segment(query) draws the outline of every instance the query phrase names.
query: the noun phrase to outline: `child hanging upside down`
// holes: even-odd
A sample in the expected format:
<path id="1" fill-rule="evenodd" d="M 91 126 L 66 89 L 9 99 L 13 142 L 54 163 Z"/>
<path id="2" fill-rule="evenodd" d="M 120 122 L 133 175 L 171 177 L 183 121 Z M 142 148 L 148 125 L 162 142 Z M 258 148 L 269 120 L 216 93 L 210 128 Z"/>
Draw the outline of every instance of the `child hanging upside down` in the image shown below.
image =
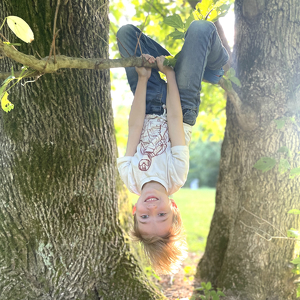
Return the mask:
<path id="1" fill-rule="evenodd" d="M 155 270 L 161 274 L 171 274 L 176 272 L 182 261 L 186 257 L 187 247 L 179 210 L 173 200 L 168 197 L 173 194 L 183 186 L 187 177 L 189 166 L 189 151 L 188 147 L 191 137 L 192 127 L 195 123 L 199 111 L 201 84 L 203 79 L 212 83 L 218 83 L 224 72 L 222 68 L 228 60 L 228 55 L 221 42 L 213 23 L 206 21 L 193 21 L 186 34 L 184 44 L 174 69 L 163 65 L 164 58 L 171 54 L 152 39 L 142 33 L 136 55 L 142 56 L 152 64 L 156 61 L 160 72 L 166 75 L 167 83 L 161 78 L 157 69 L 126 67 L 126 75 L 134 97 L 129 117 L 129 132 L 126 153 L 124 157 L 118 159 L 118 170 L 123 181 L 130 191 L 140 196 L 133 209 L 134 221 L 133 236 L 143 243 L 145 252 Z M 117 32 L 119 51 L 123 57 L 133 56 L 135 51 L 140 30 L 132 25 L 125 25 Z"/>

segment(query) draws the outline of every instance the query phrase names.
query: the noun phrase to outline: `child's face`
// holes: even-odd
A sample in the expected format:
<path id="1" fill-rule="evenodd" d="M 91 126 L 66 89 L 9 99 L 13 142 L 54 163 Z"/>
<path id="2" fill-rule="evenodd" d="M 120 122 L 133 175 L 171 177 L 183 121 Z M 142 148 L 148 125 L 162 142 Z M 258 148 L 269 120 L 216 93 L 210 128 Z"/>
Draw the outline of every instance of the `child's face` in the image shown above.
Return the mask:
<path id="1" fill-rule="evenodd" d="M 173 217 L 173 212 L 171 208 L 172 204 L 167 195 L 155 189 L 148 189 L 143 191 L 137 202 L 136 207 L 136 217 L 138 224 L 139 229 L 142 234 L 149 235 L 155 235 L 162 236 L 166 235 L 169 231 L 172 225 Z"/>

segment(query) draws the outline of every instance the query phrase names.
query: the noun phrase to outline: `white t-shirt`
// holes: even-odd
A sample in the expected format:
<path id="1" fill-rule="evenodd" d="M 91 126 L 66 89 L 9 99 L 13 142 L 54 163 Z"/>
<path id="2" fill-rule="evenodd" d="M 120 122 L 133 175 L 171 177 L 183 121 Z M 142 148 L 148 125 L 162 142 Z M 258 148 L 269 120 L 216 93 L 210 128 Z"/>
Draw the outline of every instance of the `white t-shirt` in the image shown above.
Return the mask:
<path id="1" fill-rule="evenodd" d="M 153 181 L 159 182 L 166 188 L 168 195 L 173 194 L 182 187 L 186 180 L 189 168 L 189 151 L 188 147 L 191 138 L 192 126 L 183 123 L 185 135 L 186 146 L 177 146 L 171 147 L 168 131 L 167 120 L 166 115 L 146 115 L 141 136 L 140 141 L 137 147 L 137 151 L 134 156 L 125 156 L 117 159 L 118 168 L 121 178 L 129 190 L 133 193 L 140 195 L 143 185 L 148 182 Z"/>

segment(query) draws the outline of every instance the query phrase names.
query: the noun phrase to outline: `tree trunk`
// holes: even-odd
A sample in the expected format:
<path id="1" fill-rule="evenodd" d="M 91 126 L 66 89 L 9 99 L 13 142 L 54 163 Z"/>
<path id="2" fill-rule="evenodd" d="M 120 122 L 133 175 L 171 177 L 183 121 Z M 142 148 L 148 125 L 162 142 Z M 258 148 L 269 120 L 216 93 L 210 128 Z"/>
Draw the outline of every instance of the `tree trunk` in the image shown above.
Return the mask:
<path id="1" fill-rule="evenodd" d="M 118 217 L 118 196 L 116 188 L 116 150 L 110 94 L 110 71 L 66 70 L 55 74 L 46 74 L 33 83 L 19 84 L 10 91 L 10 100 L 16 107 L 8 114 L 0 112 L 0 270 L 0 300 L 41 299 L 156 299 L 163 298 L 148 281 L 139 267 L 124 238 Z M 56 53 L 78 57 L 108 57 L 108 2 L 103 1 L 68 0 L 60 3 L 56 28 L 60 30 L 56 43 Z M 53 25 L 57 1 L 47 0 L 1 0 L 0 5 L 0 17 L 15 15 L 23 18 L 35 32 L 35 41 L 28 46 L 23 43 L 20 51 L 39 57 L 48 55 L 52 41 Z M 0 62 L 2 71 L 9 71 L 13 64 L 15 71 L 21 67 L 3 58 Z M 3 33 L 12 42 L 19 41 L 6 28 Z"/>
<path id="2" fill-rule="evenodd" d="M 222 148 L 219 178 L 217 186 L 216 207 L 212 222 L 205 253 L 198 267 L 198 279 L 210 281 L 216 286 L 226 289 L 225 295 L 233 297 L 227 299 L 260 300 L 287 300 L 296 298 L 296 286 L 293 282 L 290 262 L 294 256 L 295 244 L 292 240 L 273 238 L 284 236 L 289 228 L 299 228 L 299 218 L 286 213 L 293 208 L 299 208 L 299 177 L 290 180 L 288 171 L 281 175 L 277 164 L 272 170 L 263 173 L 252 166 L 262 157 L 271 157 L 278 162 L 282 159 L 288 159 L 293 169 L 299 166 L 300 134 L 299 130 L 300 120 L 299 116 L 300 98 L 299 80 L 300 68 L 300 16 L 299 1 L 293 0 L 286 1 L 276 0 L 235 0 L 236 23 L 235 28 L 236 39 L 233 58 L 238 77 L 242 84 L 242 88 L 235 87 L 240 99 L 255 111 L 260 121 L 258 128 L 252 131 L 243 131 L 238 124 L 236 115 L 231 103 L 227 103 L 227 124 Z M 281 120 L 285 124 L 282 129 L 278 129 L 274 120 Z M 290 150 L 290 158 L 287 153 L 277 151 L 284 146 Z M 295 124 L 290 118 L 295 118 Z"/>

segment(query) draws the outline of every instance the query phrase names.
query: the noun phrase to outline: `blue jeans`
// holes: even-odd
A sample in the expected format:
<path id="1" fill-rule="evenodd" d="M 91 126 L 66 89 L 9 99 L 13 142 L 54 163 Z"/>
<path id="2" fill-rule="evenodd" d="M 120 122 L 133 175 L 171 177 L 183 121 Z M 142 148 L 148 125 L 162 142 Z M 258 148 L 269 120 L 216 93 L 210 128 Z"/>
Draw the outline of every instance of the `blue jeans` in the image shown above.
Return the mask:
<path id="1" fill-rule="evenodd" d="M 226 50 L 223 46 L 213 23 L 206 21 L 198 21 L 193 21 L 187 31 L 182 49 L 175 66 L 176 79 L 179 91 L 183 115 L 183 122 L 194 126 L 199 111 L 201 84 L 203 77 L 216 84 L 223 74 L 222 68 L 228 60 L 228 54 Z M 162 79 L 156 69 L 152 69 L 152 72 L 147 84 L 146 103 L 146 114 L 153 114 L 160 115 L 164 113 L 163 105 L 166 104 L 166 95 L 167 91 L 166 82 Z M 134 56 L 137 40 L 140 34 L 140 30 L 136 27 L 132 25 L 125 25 L 120 28 L 117 34 L 119 51 L 122 57 Z M 170 55 L 169 52 L 152 39 L 142 34 L 140 40 L 140 44 L 137 48 L 136 55 L 141 56 L 140 47 L 144 54 L 149 54 L 155 57 L 163 55 Z M 138 75 L 134 67 L 126 67 L 126 74 L 131 90 L 134 95 L 136 88 L 138 79 Z"/>

